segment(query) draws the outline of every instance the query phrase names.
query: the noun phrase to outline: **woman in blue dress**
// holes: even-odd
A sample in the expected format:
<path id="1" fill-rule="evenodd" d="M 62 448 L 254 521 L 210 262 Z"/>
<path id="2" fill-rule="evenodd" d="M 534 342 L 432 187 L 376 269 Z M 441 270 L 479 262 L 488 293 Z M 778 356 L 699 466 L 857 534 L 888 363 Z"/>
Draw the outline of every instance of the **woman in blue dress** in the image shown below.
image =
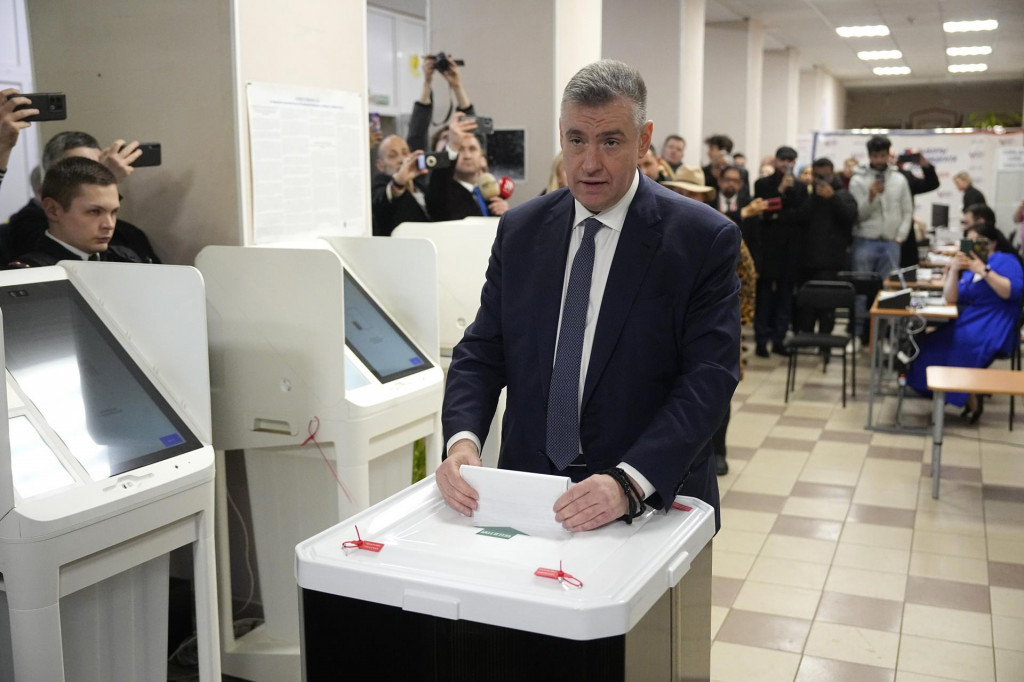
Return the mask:
<path id="1" fill-rule="evenodd" d="M 1016 337 L 1024 287 L 1024 268 L 1019 257 L 1004 235 L 992 225 L 982 222 L 967 229 L 966 237 L 973 240 L 988 239 L 987 259 L 959 252 L 951 263 L 943 292 L 947 303 L 958 305 L 958 318 L 919 338 L 920 353 L 907 369 L 907 384 L 928 395 L 925 370 L 930 365 L 981 368 L 989 366 L 997 355 L 1009 355 L 1020 339 Z M 963 393 L 946 393 L 946 403 L 965 408 L 964 415 L 975 423 L 983 410 L 982 397 Z"/>

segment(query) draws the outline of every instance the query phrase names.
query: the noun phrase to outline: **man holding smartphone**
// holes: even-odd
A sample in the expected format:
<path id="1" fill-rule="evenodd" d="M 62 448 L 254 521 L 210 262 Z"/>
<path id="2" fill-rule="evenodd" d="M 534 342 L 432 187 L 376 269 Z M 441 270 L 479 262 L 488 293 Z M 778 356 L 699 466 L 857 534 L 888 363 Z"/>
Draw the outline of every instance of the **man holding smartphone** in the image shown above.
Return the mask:
<path id="1" fill-rule="evenodd" d="M 30 123 L 24 120 L 39 113 L 37 109 L 24 109 L 15 111 L 16 107 L 27 104 L 29 100 L 20 96 L 16 89 L 11 88 L 0 91 L 0 184 L 5 176 L 11 152 L 17 142 L 21 130 L 28 127 Z"/>
<path id="2" fill-rule="evenodd" d="M 910 189 L 906 179 L 895 165 L 890 164 L 890 140 L 884 136 L 876 135 L 867 142 L 869 166 L 856 168 L 848 189 L 858 205 L 858 219 L 853 231 L 852 270 L 876 272 L 884 279 L 897 267 L 900 261 L 900 249 L 912 226 L 913 204 Z M 856 333 L 864 340 L 865 331 L 863 319 L 867 304 L 863 296 L 857 296 Z"/>
<path id="3" fill-rule="evenodd" d="M 426 222 L 430 220 L 426 207 L 427 170 L 418 168 L 418 161 L 424 155 L 421 149 L 411 152 L 405 140 L 395 134 L 382 139 L 377 148 L 375 166 L 377 171 L 373 176 L 371 186 L 372 198 L 373 236 L 390 236 L 395 227 L 404 222 Z"/>

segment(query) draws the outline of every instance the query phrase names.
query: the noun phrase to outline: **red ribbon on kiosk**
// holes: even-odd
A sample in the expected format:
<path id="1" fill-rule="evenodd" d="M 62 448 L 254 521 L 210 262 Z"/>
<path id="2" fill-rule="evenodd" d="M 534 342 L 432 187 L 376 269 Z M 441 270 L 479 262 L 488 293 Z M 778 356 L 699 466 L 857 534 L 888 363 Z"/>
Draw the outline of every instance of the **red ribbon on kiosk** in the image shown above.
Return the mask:
<path id="1" fill-rule="evenodd" d="M 302 442 L 301 446 L 304 446 L 311 442 L 315 445 L 322 458 L 350 503 L 354 502 L 351 495 L 337 473 L 335 469 L 324 453 L 320 445 L 316 439 L 319 427 L 319 420 L 317 416 L 313 416 L 308 425 L 308 437 Z"/>

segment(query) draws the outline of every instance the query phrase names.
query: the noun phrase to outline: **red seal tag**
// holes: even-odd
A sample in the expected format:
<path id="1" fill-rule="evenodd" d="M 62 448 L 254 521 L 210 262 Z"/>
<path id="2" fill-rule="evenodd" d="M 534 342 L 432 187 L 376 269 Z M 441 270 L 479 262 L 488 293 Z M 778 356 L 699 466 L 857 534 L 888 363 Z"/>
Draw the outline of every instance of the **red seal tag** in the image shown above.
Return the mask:
<path id="1" fill-rule="evenodd" d="M 342 547 L 346 549 L 359 549 L 374 552 L 380 552 L 384 545 L 381 543 L 370 541 L 366 541 L 362 540 L 358 530 L 357 525 L 355 528 L 357 536 L 357 541 L 347 541 L 342 544 Z"/>
<path id="2" fill-rule="evenodd" d="M 675 509 L 687 512 L 692 511 L 692 507 L 688 506 L 676 501 L 670 506 Z"/>
<path id="3" fill-rule="evenodd" d="M 562 563 L 560 560 L 559 569 L 545 568 L 542 567 L 535 570 L 534 575 L 539 577 L 557 580 L 562 583 L 570 586 L 574 588 L 581 588 L 583 585 L 582 581 L 567 573 L 562 570 Z"/>

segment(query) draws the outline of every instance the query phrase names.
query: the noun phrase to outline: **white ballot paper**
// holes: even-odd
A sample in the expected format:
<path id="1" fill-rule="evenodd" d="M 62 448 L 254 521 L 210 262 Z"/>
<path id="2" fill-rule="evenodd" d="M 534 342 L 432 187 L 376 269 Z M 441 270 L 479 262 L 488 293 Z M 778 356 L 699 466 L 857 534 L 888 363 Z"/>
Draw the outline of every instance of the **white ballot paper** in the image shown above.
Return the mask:
<path id="1" fill-rule="evenodd" d="M 480 527 L 511 527 L 526 533 L 533 531 L 548 534 L 552 532 L 567 533 L 560 523 L 555 520 L 554 503 L 572 484 L 568 477 L 556 476 L 477 466 L 461 466 L 460 475 L 478 492 L 478 507 L 473 514 L 473 525 Z"/>

